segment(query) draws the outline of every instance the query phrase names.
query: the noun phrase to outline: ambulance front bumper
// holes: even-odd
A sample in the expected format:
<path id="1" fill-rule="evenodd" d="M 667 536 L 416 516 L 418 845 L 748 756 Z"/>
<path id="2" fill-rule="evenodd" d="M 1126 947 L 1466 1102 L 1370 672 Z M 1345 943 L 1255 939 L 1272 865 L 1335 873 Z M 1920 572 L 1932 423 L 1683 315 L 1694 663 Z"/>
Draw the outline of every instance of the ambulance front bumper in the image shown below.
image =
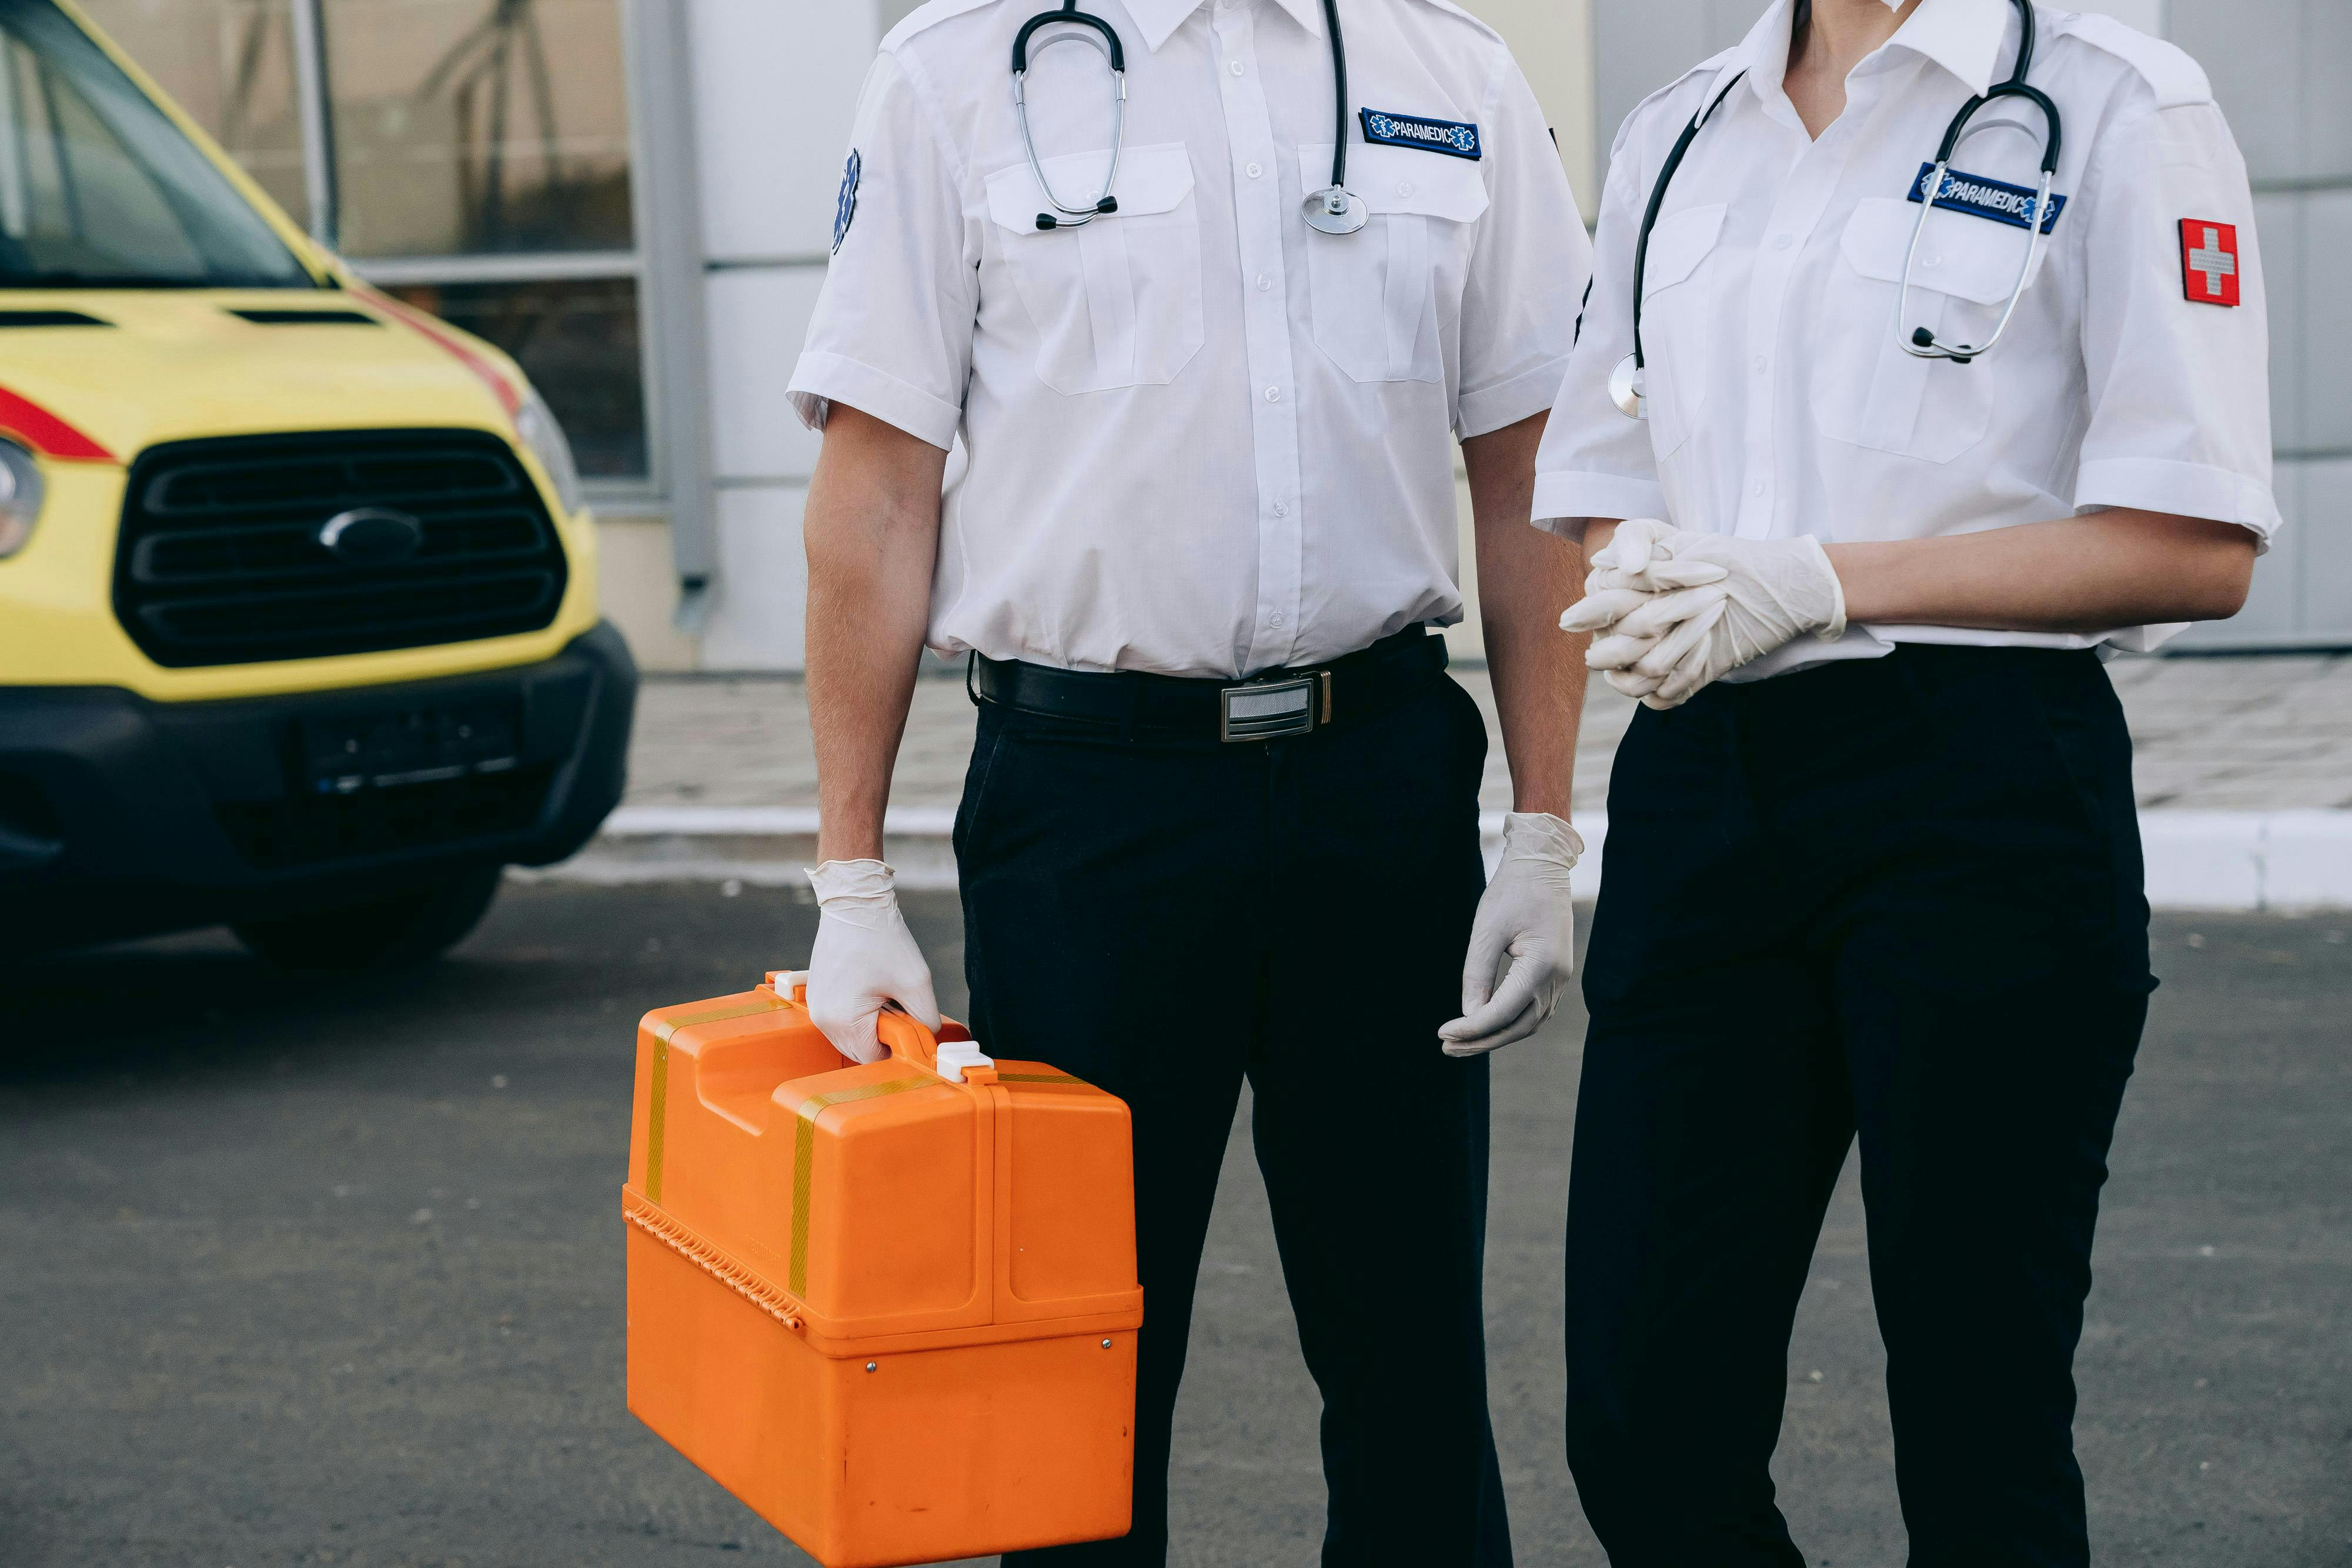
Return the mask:
<path id="1" fill-rule="evenodd" d="M 486 863 L 544 864 L 569 856 L 585 842 L 621 798 L 637 676 L 625 641 L 607 622 L 541 663 L 449 678 L 263 698 L 161 704 L 113 687 L 0 687 L 0 962 L 21 952 L 333 908 Z"/>

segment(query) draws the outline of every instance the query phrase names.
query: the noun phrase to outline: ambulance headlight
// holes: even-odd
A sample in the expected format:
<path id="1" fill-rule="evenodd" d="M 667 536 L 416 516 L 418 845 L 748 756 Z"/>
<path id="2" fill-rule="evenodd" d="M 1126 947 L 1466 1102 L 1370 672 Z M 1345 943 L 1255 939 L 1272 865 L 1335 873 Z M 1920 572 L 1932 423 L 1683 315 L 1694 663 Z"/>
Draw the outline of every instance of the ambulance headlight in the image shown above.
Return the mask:
<path id="1" fill-rule="evenodd" d="M 544 469 L 555 491 L 560 507 L 567 518 L 580 510 L 583 501 L 582 486 L 570 444 L 556 419 L 535 391 L 530 391 L 516 416 L 516 428 L 522 442 Z"/>
<path id="2" fill-rule="evenodd" d="M 15 555 L 29 541 L 39 517 L 45 498 L 46 486 L 39 468 L 29 451 L 14 442 L 0 438 L 0 560 Z"/>

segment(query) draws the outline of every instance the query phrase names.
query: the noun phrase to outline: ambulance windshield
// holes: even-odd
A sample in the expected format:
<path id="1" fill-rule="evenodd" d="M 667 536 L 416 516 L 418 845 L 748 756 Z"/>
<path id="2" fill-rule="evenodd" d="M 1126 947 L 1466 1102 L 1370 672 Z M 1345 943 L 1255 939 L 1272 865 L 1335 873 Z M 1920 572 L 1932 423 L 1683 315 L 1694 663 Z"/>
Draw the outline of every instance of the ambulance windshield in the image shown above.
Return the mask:
<path id="1" fill-rule="evenodd" d="M 90 287 L 311 287 L 316 281 L 230 182 L 88 35 L 48 0 L 0 0 L 0 288 Z"/>

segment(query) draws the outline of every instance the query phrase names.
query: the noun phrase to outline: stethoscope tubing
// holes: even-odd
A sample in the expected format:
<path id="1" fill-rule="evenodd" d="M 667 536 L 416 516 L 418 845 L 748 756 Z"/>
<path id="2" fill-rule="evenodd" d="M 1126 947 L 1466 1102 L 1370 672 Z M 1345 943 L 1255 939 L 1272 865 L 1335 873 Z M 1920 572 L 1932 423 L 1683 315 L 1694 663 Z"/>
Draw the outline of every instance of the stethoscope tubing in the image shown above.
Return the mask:
<path id="1" fill-rule="evenodd" d="M 1011 55 L 1016 117 L 1030 168 L 1053 213 L 1038 214 L 1039 230 L 1078 227 L 1118 210 L 1115 191 L 1117 174 L 1123 150 L 1127 95 L 1123 46 L 1116 28 L 1103 18 L 1077 10 L 1077 0 L 1065 0 L 1063 7 L 1032 16 L 1017 32 Z M 1099 196 L 1091 204 L 1076 206 L 1064 202 L 1051 185 L 1034 140 L 1026 104 L 1025 79 L 1030 65 L 1030 42 L 1038 29 L 1055 25 L 1070 25 L 1091 29 L 1099 38 L 1070 34 L 1048 40 L 1040 49 L 1066 41 L 1087 42 L 1105 54 L 1112 76 L 1113 129 L 1110 162 Z M 1336 0 L 1322 0 L 1333 65 L 1336 122 L 1330 188 L 1310 194 L 1310 206 L 1321 202 L 1334 216 L 1347 213 L 1358 201 L 1344 184 L 1350 117 L 1346 51 Z M 1325 229 L 1330 234 L 1349 234 L 1362 226 L 1360 214 L 1352 227 Z"/>
<path id="2" fill-rule="evenodd" d="M 2063 148 L 2063 117 L 2053 99 L 2027 81 L 2036 55 L 2036 25 L 2032 0 L 2012 0 L 2021 18 L 2021 38 L 2015 69 L 2010 78 L 1970 99 L 1953 118 L 1939 146 L 1914 227 L 1895 307 L 1896 336 L 1906 353 L 1968 364 L 1997 345 L 2015 317 L 2047 238 L 2049 201 Z M 1928 215 L 1936 209 L 1953 157 L 1980 110 L 2005 98 L 2021 98 L 2042 110 L 2045 127 L 2039 190 L 2032 213 L 2026 256 L 1997 329 L 1983 345 L 1950 345 L 1938 340 L 1926 327 L 1906 337 L 1903 330 L 1919 248 Z M 1698 133 L 1746 74 L 1738 73 L 1685 129 L 1662 166 L 1640 226 L 1635 250 L 1632 309 L 1633 351 L 1612 382 L 1624 382 L 1620 405 L 1631 417 L 1643 418 L 1642 380 L 1647 363 L 1642 332 L 1648 246 L 1674 178 Z"/>

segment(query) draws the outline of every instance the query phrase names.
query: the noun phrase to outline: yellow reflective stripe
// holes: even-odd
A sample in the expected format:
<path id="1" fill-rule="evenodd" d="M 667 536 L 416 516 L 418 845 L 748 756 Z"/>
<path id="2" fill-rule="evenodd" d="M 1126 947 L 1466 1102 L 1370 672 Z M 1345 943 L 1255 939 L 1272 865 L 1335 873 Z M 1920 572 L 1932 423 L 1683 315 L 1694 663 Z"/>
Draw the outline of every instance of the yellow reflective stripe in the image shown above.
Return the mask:
<path id="1" fill-rule="evenodd" d="M 928 1076 L 865 1084 L 811 1097 L 799 1106 L 794 1153 L 793 1215 L 788 1289 L 798 1295 L 806 1291 L 806 1261 L 816 1121 L 824 1111 L 835 1105 L 884 1096 L 940 1082 L 938 1077 Z"/>
<path id="2" fill-rule="evenodd" d="M 656 1019 L 651 1030 L 656 1041 L 649 1097 L 646 1189 L 647 1197 L 657 1202 L 661 1200 L 666 1136 L 666 1119 L 668 1077 L 668 1042 L 679 1030 L 703 1024 L 740 1019 L 786 1009 L 790 1005 L 771 997 L 761 997 L 750 1003 L 731 1003 L 722 1007 Z"/>
<path id="3" fill-rule="evenodd" d="M 657 1039 L 655 1045 L 649 1097 L 646 1189 L 647 1197 L 657 1203 L 661 1200 L 668 1073 L 668 1043 L 666 1036 Z"/>

